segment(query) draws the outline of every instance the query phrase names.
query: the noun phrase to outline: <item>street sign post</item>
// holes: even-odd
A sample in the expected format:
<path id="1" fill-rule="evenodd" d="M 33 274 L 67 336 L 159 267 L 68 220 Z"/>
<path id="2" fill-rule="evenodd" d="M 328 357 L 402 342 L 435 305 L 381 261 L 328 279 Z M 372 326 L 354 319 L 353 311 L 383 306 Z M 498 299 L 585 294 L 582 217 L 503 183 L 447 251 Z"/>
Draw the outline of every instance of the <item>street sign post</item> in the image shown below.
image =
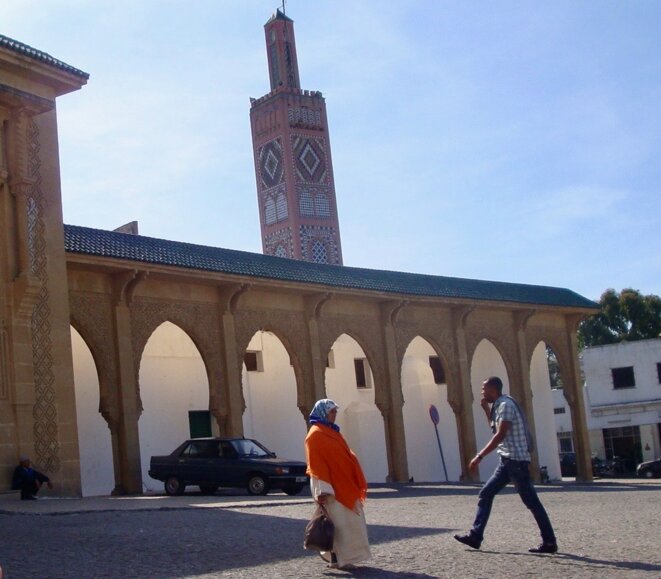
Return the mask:
<path id="1" fill-rule="evenodd" d="M 438 430 L 438 425 L 440 422 L 440 417 L 439 412 L 435 405 L 431 404 L 429 409 L 429 413 L 431 420 L 434 425 L 437 440 L 446 482 L 449 481 L 440 437 Z"/>

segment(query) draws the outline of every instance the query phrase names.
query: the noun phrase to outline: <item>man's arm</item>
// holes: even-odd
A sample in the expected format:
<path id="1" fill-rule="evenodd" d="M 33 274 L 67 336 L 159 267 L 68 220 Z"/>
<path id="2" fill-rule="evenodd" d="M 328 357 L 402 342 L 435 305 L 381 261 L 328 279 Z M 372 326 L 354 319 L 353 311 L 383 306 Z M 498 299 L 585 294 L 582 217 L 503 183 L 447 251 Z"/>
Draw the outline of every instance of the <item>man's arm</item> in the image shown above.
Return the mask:
<path id="1" fill-rule="evenodd" d="M 469 465 L 469 470 L 474 471 L 476 470 L 483 457 L 493 451 L 504 439 L 511 427 L 511 422 L 502 420 L 499 424 L 496 432 L 487 444 L 471 461 Z"/>

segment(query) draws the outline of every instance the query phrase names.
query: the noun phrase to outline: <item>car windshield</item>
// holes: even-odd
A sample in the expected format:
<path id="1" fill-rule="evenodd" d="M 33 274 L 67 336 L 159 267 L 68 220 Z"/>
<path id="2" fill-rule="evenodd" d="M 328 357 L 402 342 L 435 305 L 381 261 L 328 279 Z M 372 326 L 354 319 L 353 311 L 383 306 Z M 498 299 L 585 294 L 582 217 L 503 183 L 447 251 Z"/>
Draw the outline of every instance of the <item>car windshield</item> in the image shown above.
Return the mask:
<path id="1" fill-rule="evenodd" d="M 255 441 L 247 439 L 238 440 L 232 441 L 232 443 L 236 449 L 239 456 L 242 457 L 252 457 L 256 458 L 272 456 L 272 453 L 262 446 L 256 443 Z"/>

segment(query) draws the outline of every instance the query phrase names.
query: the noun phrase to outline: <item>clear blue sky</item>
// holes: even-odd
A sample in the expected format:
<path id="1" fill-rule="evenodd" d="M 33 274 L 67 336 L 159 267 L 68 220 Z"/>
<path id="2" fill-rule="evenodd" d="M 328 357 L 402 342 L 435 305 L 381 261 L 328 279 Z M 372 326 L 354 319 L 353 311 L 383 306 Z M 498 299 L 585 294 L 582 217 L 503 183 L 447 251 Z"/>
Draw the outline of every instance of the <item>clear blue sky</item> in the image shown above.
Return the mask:
<path id="1" fill-rule="evenodd" d="M 294 19 L 302 86 L 323 92 L 327 102 L 345 265 L 568 287 L 594 299 L 606 288 L 630 287 L 661 295 L 661 1 L 449 2 L 433 0 L 289 0 L 286 12 Z M 88 85 L 58 102 L 65 222 L 108 229 L 136 219 L 144 235 L 261 252 L 249 115 L 249 97 L 260 97 L 269 90 L 263 26 L 279 2 L 264 0 L 3 0 L 0 4 L 0 32 L 42 50 L 91 74 Z"/>

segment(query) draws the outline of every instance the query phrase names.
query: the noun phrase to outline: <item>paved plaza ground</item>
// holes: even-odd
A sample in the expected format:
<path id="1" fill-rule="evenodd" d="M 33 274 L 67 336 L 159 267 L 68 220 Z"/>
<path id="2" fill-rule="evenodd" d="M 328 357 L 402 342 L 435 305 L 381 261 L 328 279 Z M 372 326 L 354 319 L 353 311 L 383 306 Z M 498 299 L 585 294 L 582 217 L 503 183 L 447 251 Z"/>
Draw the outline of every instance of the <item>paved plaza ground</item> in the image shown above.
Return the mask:
<path id="1" fill-rule="evenodd" d="M 182 497 L 139 497 L 84 499 L 47 499 L 23 503 L 13 495 L 0 496 L 0 562 L 8 579 L 83 578 L 342 577 L 416 578 L 445 577 L 661 577 L 661 556 L 659 524 L 661 517 L 661 481 L 605 480 L 589 485 L 562 483 L 540 486 L 540 495 L 554 523 L 561 552 L 552 556 L 528 554 L 527 548 L 539 542 L 534 520 L 511 489 L 497 498 L 482 550 L 473 551 L 453 541 L 452 534 L 466 530 L 474 514 L 478 485 L 420 485 L 374 488 L 366 507 L 373 557 L 364 567 L 348 572 L 327 569 L 318 555 L 302 550 L 303 530 L 313 508 L 310 496 L 292 497 L 276 494 L 258 498 L 244 496 L 238 491 L 221 492 L 210 498 L 192 492 Z"/>

